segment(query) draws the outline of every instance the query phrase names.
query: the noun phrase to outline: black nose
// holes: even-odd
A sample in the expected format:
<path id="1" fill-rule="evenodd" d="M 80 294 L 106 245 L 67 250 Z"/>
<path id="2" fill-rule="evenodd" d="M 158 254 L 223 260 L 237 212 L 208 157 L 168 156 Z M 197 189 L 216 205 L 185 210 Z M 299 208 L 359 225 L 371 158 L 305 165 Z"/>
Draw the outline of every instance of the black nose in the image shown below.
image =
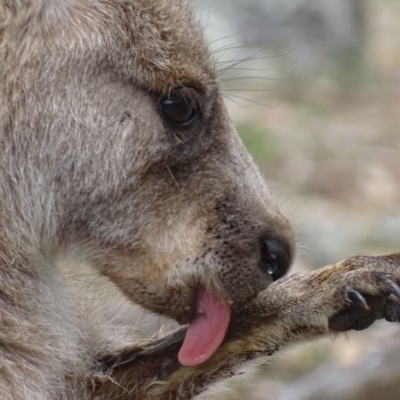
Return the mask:
<path id="1" fill-rule="evenodd" d="M 292 259 L 291 251 L 290 246 L 286 242 L 281 239 L 272 238 L 265 235 L 259 238 L 260 247 L 261 263 L 261 267 L 267 274 L 271 275 L 274 281 L 282 277 L 288 270 L 290 266 Z"/>

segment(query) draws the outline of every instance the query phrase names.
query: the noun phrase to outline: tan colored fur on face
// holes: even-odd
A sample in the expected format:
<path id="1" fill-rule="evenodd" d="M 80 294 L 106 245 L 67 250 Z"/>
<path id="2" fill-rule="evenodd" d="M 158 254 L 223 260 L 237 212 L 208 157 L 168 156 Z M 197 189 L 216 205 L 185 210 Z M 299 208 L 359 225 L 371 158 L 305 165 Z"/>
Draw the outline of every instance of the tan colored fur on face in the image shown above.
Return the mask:
<path id="1" fill-rule="evenodd" d="M 153 311 L 187 323 L 193 317 L 196 289 L 201 285 L 229 301 L 234 309 L 270 284 L 272 280 L 260 262 L 260 238 L 271 237 L 283 243 L 290 259 L 294 246 L 290 227 L 274 205 L 264 181 L 232 126 L 219 93 L 214 66 L 200 30 L 183 0 L 0 0 L 0 259 L 2 307 L 0 314 L 0 360 L 5 360 L 0 375 L 0 391 L 5 399 L 85 399 L 86 376 L 100 366 L 93 360 L 100 354 L 111 353 L 127 344 L 103 314 L 106 300 L 96 294 L 95 278 L 75 285 L 69 277 L 67 261 L 89 266 L 94 275 L 108 278 L 129 300 Z M 190 129 L 177 129 L 163 117 L 160 107 L 165 98 L 179 91 L 195 101 L 198 118 Z"/>

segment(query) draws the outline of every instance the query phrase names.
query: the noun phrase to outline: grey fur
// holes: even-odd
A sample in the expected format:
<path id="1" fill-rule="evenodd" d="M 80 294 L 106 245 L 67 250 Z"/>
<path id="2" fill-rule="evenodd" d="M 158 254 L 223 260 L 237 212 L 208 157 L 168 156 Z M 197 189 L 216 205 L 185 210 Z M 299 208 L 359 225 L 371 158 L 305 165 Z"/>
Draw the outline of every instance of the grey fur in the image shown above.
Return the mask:
<path id="1" fill-rule="evenodd" d="M 252 297 L 272 281 L 259 266 L 258 236 L 265 233 L 281 238 L 293 248 L 290 228 L 273 203 L 262 178 L 240 141 L 227 115 L 217 87 L 215 72 L 200 30 L 182 0 L 0 0 L 0 291 L 1 295 L 0 330 L 0 392 L 3 399 L 84 399 L 88 375 L 97 368 L 96 358 L 124 347 L 129 342 L 123 334 L 116 335 L 112 323 L 103 316 L 106 300 L 87 284 L 74 284 L 65 265 L 89 265 L 98 274 L 108 278 L 133 301 L 151 310 L 185 322 L 190 321 L 196 286 L 202 284 L 230 301 L 234 307 Z M 199 125 L 179 138 L 166 125 L 158 109 L 159 98 L 182 86 L 191 86 L 201 99 L 204 117 Z"/>
<path id="2" fill-rule="evenodd" d="M 261 361 L 287 344 L 353 328 L 364 329 L 376 319 L 398 320 L 399 255 L 378 258 L 357 257 L 319 271 L 291 276 L 273 283 L 260 262 L 260 236 L 281 241 L 291 259 L 294 245 L 290 227 L 275 206 L 263 180 L 232 126 L 218 91 L 214 67 L 200 30 L 182 0 L 0 0 L 0 400 L 41 400 L 136 399 L 159 400 L 188 399 L 200 394 L 217 381 L 231 376 L 250 361 Z M 207 362 L 194 368 L 181 367 L 176 359 L 185 328 L 162 339 L 136 344 L 129 327 L 119 327 L 108 311 L 116 293 L 150 310 L 186 323 L 193 318 L 196 290 L 201 285 L 230 302 L 233 316 L 225 341 Z M 177 90 L 185 90 L 186 95 L 196 98 L 201 115 L 193 127 L 185 131 L 172 128 L 160 114 L 160 100 Z M 350 297 L 358 299 L 364 307 L 350 302 Z"/>

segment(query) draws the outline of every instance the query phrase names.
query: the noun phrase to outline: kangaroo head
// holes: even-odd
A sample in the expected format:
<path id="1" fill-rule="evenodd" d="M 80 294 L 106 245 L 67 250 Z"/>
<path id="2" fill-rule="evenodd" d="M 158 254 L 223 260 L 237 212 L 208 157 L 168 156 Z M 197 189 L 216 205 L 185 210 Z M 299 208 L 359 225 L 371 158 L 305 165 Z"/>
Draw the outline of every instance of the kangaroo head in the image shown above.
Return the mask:
<path id="1" fill-rule="evenodd" d="M 18 215 L 18 225 L 31 233 L 30 240 L 57 270 L 56 259 L 61 255 L 72 256 L 90 263 L 119 286 L 130 299 L 146 308 L 190 324 L 187 341 L 179 356 L 182 363 L 197 364 L 210 356 L 223 339 L 230 317 L 230 312 L 285 273 L 291 263 L 294 245 L 290 227 L 274 204 L 262 177 L 241 142 L 228 116 L 219 92 L 215 69 L 200 30 L 182 0 L 4 0 L 0 6 L 0 151 L 3 186 L 1 193 L 3 208 Z"/>

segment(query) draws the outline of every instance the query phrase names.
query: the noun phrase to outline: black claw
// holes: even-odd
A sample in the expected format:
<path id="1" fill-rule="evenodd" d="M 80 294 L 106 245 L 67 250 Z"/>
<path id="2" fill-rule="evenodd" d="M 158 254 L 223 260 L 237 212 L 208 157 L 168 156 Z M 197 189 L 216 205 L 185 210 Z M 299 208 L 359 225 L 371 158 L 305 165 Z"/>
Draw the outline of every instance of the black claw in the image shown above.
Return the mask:
<path id="1" fill-rule="evenodd" d="M 391 281 L 390 284 L 390 290 L 391 294 L 395 296 L 396 298 L 400 300 L 400 287 L 395 282 Z"/>
<path id="2" fill-rule="evenodd" d="M 386 303 L 384 307 L 384 313 L 383 315 L 386 320 L 390 322 L 400 322 L 400 306 L 397 301 L 393 300 L 389 298 Z"/>
<path id="3" fill-rule="evenodd" d="M 365 310 L 370 310 L 370 308 L 366 300 L 363 295 L 362 295 L 357 291 L 353 289 L 349 289 L 351 290 L 348 290 L 347 295 L 348 300 L 355 302 L 362 306 Z M 398 286 L 399 292 L 400 295 L 400 289 Z"/>

